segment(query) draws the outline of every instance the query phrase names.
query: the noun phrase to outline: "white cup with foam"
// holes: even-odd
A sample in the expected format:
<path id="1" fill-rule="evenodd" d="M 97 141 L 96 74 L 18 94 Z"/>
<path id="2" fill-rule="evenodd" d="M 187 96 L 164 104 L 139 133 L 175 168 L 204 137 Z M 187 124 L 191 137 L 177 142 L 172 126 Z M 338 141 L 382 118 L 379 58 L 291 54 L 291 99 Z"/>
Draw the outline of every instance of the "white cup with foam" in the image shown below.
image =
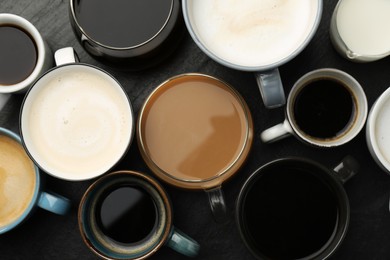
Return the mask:
<path id="1" fill-rule="evenodd" d="M 375 102 L 371 109 L 367 120 L 366 131 L 366 138 L 368 147 L 371 154 L 373 158 L 380 167 L 386 172 L 390 175 L 390 88 L 388 88 Z"/>
<path id="2" fill-rule="evenodd" d="M 237 70 L 254 72 L 266 108 L 272 108 L 284 105 L 286 101 L 284 91 L 278 69 L 282 65 L 297 56 L 308 44 L 314 35 L 320 22 L 322 11 L 322 0 L 290 0 L 286 1 L 264 0 L 183 0 L 183 11 L 185 22 L 191 36 L 200 49 L 212 59 L 223 65 Z"/>
<path id="3" fill-rule="evenodd" d="M 29 155 L 39 167 L 52 176 L 62 179 L 76 181 L 91 179 L 104 174 L 120 161 L 126 153 L 131 143 L 134 133 L 134 121 L 133 110 L 129 99 L 124 89 L 115 78 L 103 70 L 91 65 L 77 62 L 73 48 L 65 48 L 57 51 L 55 55 L 57 66 L 40 77 L 28 91 L 22 104 L 20 120 L 20 128 L 23 144 Z"/>

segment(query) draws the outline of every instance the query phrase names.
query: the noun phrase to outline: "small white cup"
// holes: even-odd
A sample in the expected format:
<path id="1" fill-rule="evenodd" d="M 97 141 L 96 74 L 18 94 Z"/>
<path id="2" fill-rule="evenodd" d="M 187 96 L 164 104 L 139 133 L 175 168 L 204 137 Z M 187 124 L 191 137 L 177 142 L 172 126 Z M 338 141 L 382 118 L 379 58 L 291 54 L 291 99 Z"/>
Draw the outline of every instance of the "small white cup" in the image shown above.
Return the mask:
<path id="1" fill-rule="evenodd" d="M 390 88 L 388 88 L 376 101 L 369 112 L 369 116 L 367 120 L 366 133 L 366 138 L 368 147 L 371 154 L 373 158 L 380 167 L 386 172 L 390 175 L 390 107 Z"/>
<path id="2" fill-rule="evenodd" d="M 350 75 L 342 71 L 335 69 L 326 68 L 312 71 L 301 77 L 294 85 L 288 97 L 286 108 L 286 117 L 284 122 L 264 130 L 261 134 L 261 140 L 266 143 L 270 143 L 292 135 L 305 143 L 319 147 L 332 147 L 341 145 L 346 143 L 353 139 L 360 131 L 363 127 L 366 121 L 368 108 L 366 97 L 363 89 L 357 81 Z M 313 137 L 306 133 L 297 123 L 295 119 L 297 116 L 294 109 L 298 94 L 310 83 L 322 79 L 334 80 L 344 86 L 350 92 L 354 106 L 352 113 L 353 118 L 352 118 L 344 129 L 334 137 L 330 138 Z"/>
<path id="3" fill-rule="evenodd" d="M 12 85 L 2 86 L 0 84 L 0 110 L 4 105 L 10 96 L 8 94 L 15 93 L 25 93 L 35 80 L 46 71 L 53 66 L 54 62 L 52 52 L 48 45 L 34 25 L 24 18 L 13 14 L 5 13 L 0 13 L 0 26 L 5 25 L 18 27 L 26 31 L 32 38 L 36 46 L 37 52 L 37 61 L 34 69 L 30 75 L 24 80 Z"/>

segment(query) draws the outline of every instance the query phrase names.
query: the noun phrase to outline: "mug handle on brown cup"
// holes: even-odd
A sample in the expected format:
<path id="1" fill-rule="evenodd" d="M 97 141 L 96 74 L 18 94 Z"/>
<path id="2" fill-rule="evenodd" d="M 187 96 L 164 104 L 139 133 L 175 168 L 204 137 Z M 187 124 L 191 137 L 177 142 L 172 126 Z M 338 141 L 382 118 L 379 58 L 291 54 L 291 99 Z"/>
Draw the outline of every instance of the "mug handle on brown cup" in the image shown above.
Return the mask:
<path id="1" fill-rule="evenodd" d="M 221 186 L 219 186 L 209 189 L 204 190 L 208 196 L 211 209 L 214 218 L 217 223 L 223 223 L 227 221 L 227 214 L 226 205 L 223 193 Z"/>
<path id="2" fill-rule="evenodd" d="M 278 68 L 275 68 L 270 70 L 262 72 L 256 72 L 254 73 L 263 101 L 265 107 L 269 109 L 276 108 L 282 106 L 286 103 L 286 99 L 280 75 Z"/>

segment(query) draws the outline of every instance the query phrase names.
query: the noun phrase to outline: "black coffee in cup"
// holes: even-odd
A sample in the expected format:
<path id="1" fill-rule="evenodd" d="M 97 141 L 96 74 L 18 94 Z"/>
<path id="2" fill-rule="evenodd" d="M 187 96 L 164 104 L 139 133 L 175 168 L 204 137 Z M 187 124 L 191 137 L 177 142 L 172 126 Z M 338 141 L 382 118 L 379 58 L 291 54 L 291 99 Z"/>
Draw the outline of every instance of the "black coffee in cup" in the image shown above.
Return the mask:
<path id="1" fill-rule="evenodd" d="M 337 201 L 328 185 L 318 177 L 303 169 L 284 167 L 286 168 L 271 169 L 264 174 L 255 182 L 246 195 L 246 199 L 243 209 L 246 212 L 244 216 L 246 226 L 245 230 L 249 233 L 255 247 L 272 259 L 298 259 L 312 254 L 316 252 L 331 239 L 337 224 L 337 214 L 338 208 Z"/>
<path id="2" fill-rule="evenodd" d="M 304 85 L 295 98 L 293 106 L 294 110 L 294 114 L 293 116 L 297 126 L 306 134 L 315 138 L 326 139 L 335 138 L 341 135 L 348 130 L 351 126 L 355 116 L 356 106 L 356 101 L 348 87 L 342 82 L 332 78 L 328 78 L 324 77 L 313 80 Z"/>
<path id="3" fill-rule="evenodd" d="M 20 82 L 27 78 L 33 71 L 36 65 L 38 55 L 35 43 L 29 33 L 22 29 L 13 25 L 0 25 L 0 85 L 12 85 Z"/>
<path id="4" fill-rule="evenodd" d="M 142 44 L 157 35 L 169 18 L 172 6 L 172 0 L 135 0 L 130 1 L 126 0 L 76 0 L 74 4 L 75 13 L 79 23 L 86 34 L 96 41 L 104 45 L 119 48 L 126 48 Z"/>
<path id="5" fill-rule="evenodd" d="M 119 185 L 104 192 L 97 204 L 95 215 L 99 227 L 103 234 L 120 243 L 136 243 L 148 237 L 155 228 L 157 216 L 156 206 L 154 201 L 150 194 L 145 189 L 140 186 L 134 185 Z"/>
<path id="6" fill-rule="evenodd" d="M 345 236 L 349 221 L 349 203 L 344 189 L 341 183 L 345 181 L 356 173 L 358 167 L 352 158 L 347 157 L 333 170 L 328 169 L 315 162 L 301 158 L 286 158 L 276 160 L 265 165 L 252 174 L 242 188 L 237 203 L 237 220 L 240 233 L 246 245 L 253 255 L 260 259 L 324 259 L 333 254 Z"/>

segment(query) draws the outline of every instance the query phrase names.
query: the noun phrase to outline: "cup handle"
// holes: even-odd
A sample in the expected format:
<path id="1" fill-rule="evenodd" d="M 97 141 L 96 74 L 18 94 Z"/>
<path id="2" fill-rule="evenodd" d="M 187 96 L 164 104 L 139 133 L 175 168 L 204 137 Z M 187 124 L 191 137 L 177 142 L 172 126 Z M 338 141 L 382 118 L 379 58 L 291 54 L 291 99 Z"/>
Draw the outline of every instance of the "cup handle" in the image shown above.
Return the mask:
<path id="1" fill-rule="evenodd" d="M 80 62 L 76 52 L 75 51 L 72 47 L 66 47 L 56 51 L 54 55 L 56 66 L 59 66 L 64 64 Z"/>
<path id="2" fill-rule="evenodd" d="M 40 195 L 38 201 L 38 206 L 46 210 L 56 214 L 63 215 L 64 215 L 70 210 L 71 204 L 70 200 L 60 195 L 50 192 L 46 192 L 42 191 Z"/>
<path id="3" fill-rule="evenodd" d="M 210 205 L 214 218 L 217 223 L 222 223 L 226 222 L 227 218 L 227 214 L 226 205 L 223 193 L 221 186 L 219 186 L 214 188 L 205 190 L 208 196 Z"/>
<path id="4" fill-rule="evenodd" d="M 11 94 L 5 94 L 1 93 L 0 96 L 0 111 L 2 110 L 5 105 L 8 101 L 11 96 Z"/>
<path id="5" fill-rule="evenodd" d="M 179 230 L 174 227 L 172 227 L 172 229 L 168 238 L 167 242 L 167 246 L 168 246 L 174 250 L 182 254 L 190 257 L 194 257 L 197 256 L 200 248 L 200 245 L 194 240 Z"/>
<path id="6" fill-rule="evenodd" d="M 265 143 L 271 143 L 280 140 L 289 136 L 292 135 L 293 131 L 290 124 L 286 118 L 283 123 L 278 124 L 263 131 L 260 136 L 262 141 Z"/>
<path id="7" fill-rule="evenodd" d="M 352 156 L 348 155 L 333 169 L 336 175 L 340 180 L 343 184 L 347 181 L 357 173 L 360 167 L 357 161 Z"/>
<path id="8" fill-rule="evenodd" d="M 271 70 L 263 72 L 256 72 L 255 75 L 256 79 L 265 107 L 270 109 L 279 107 L 285 104 L 286 100 L 282 82 L 280 76 L 278 68 L 276 68 Z"/>

